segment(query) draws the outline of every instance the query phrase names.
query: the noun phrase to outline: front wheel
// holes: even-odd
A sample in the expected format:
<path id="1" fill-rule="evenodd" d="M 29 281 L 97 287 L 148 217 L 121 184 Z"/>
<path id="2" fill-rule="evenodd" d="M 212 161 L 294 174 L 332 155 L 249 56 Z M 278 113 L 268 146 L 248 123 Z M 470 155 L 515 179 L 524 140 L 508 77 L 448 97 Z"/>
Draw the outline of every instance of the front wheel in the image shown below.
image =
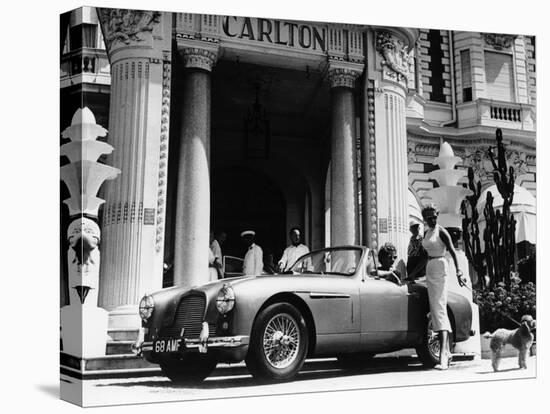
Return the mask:
<path id="1" fill-rule="evenodd" d="M 257 379 L 279 381 L 288 380 L 294 377 L 303 365 L 307 353 L 308 343 L 308 337 L 306 323 L 300 312 L 292 305 L 288 303 L 277 303 L 269 306 L 260 312 L 253 326 L 248 354 L 246 358 L 246 365 L 253 376 Z"/>
<path id="2" fill-rule="evenodd" d="M 218 362 L 213 357 L 200 354 L 189 354 L 184 356 L 179 360 L 168 361 L 160 364 L 161 369 L 164 375 L 168 377 L 173 382 L 179 384 L 185 384 L 198 383 L 204 380 L 215 368 Z"/>
<path id="3" fill-rule="evenodd" d="M 440 350 L 439 335 L 437 332 L 432 329 L 432 323 L 429 315 L 427 321 L 425 325 L 425 331 L 423 335 L 422 343 L 416 347 L 417 356 L 426 368 L 432 368 L 439 363 Z"/>

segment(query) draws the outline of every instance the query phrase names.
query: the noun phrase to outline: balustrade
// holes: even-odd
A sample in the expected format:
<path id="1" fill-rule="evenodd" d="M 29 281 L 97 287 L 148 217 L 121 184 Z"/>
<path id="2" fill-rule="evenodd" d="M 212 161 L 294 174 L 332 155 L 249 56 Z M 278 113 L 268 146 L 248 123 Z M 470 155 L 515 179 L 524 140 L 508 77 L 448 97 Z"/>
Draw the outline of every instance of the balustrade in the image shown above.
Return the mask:
<path id="1" fill-rule="evenodd" d="M 521 109 L 502 106 L 492 105 L 490 107 L 490 115 L 491 119 L 515 122 L 521 122 Z"/>

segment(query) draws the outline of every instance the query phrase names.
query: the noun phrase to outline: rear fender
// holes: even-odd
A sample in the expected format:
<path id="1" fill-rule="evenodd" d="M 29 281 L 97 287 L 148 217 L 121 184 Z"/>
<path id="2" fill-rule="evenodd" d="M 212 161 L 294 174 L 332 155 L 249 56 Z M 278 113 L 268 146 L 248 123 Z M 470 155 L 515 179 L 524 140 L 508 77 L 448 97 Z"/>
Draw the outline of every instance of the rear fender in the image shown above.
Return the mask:
<path id="1" fill-rule="evenodd" d="M 449 292 L 447 302 L 449 317 L 450 318 L 453 330 L 454 342 L 461 342 L 470 338 L 472 326 L 472 309 L 469 301 L 463 296 L 453 292 Z"/>

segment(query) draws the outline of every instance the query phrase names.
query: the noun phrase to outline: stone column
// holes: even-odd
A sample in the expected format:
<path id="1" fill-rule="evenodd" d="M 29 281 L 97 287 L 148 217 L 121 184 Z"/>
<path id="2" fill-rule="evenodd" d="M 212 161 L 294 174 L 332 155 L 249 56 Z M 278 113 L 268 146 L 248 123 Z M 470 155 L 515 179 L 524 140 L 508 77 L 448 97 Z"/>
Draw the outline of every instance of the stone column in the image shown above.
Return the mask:
<path id="1" fill-rule="evenodd" d="M 331 245 L 333 246 L 358 243 L 357 188 L 356 162 L 354 92 L 355 82 L 361 73 L 362 65 L 331 64 L 329 71 L 329 77 L 331 88 L 331 203 L 330 225 L 331 229 Z"/>
<path id="2" fill-rule="evenodd" d="M 372 87 L 367 89 L 367 113 L 369 134 L 364 138 L 370 141 L 363 143 L 366 148 L 374 148 L 376 152 L 375 160 L 369 159 L 375 166 L 374 179 L 365 180 L 363 191 L 373 191 L 373 185 L 376 196 L 372 200 L 369 212 L 379 219 L 372 228 L 377 237 L 371 237 L 371 247 L 378 247 L 386 242 L 390 242 L 396 246 L 399 259 L 406 261 L 409 236 L 407 202 L 408 180 L 406 114 L 406 95 L 409 76 L 414 76 L 413 64 L 409 48 L 414 49 L 415 33 L 405 29 L 369 31 L 369 37 L 374 48 L 369 51 L 371 64 L 368 83 Z M 371 141 L 374 133 L 374 142 Z M 372 244 L 374 238 L 377 242 Z"/>
<path id="3" fill-rule="evenodd" d="M 183 102 L 181 108 L 181 131 L 177 134 L 181 142 L 180 146 L 177 189 L 174 265 L 174 286 L 189 287 L 208 282 L 208 263 L 210 208 L 210 174 L 209 170 L 211 95 L 211 82 L 210 73 L 217 58 L 217 48 L 182 47 L 179 51 L 182 59 L 183 71 L 183 85 L 182 90 Z"/>
<path id="4" fill-rule="evenodd" d="M 106 200 L 103 219 L 103 233 L 100 293 L 99 297 L 100 305 L 110 311 L 109 328 L 136 328 L 141 325 L 136 306 L 143 295 L 162 288 L 163 248 L 170 92 L 172 15 L 168 13 L 119 9 L 98 9 L 99 16 L 111 65 L 111 89 L 108 139 L 117 150 L 112 157 L 111 164 L 121 170 L 121 178 L 107 186 L 104 196 Z"/>

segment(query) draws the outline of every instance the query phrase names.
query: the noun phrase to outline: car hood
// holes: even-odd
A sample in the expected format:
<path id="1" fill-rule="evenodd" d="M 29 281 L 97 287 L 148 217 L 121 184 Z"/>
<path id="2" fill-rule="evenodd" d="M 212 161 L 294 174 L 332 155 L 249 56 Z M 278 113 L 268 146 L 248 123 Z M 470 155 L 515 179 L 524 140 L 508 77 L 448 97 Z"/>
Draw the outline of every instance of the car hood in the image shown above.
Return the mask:
<path id="1" fill-rule="evenodd" d="M 230 285 L 237 293 L 246 291 L 269 294 L 271 292 L 284 291 L 300 291 L 321 290 L 325 291 L 337 289 L 343 278 L 342 276 L 337 276 L 317 274 L 300 274 L 296 275 L 284 274 L 271 275 L 245 276 L 214 281 L 202 285 L 194 286 L 190 288 L 178 287 L 174 287 L 163 289 L 154 293 L 153 296 L 156 308 L 162 308 L 169 313 L 171 309 L 174 310 L 182 297 L 195 292 L 199 292 L 204 293 L 209 301 L 214 298 L 224 284 Z"/>

